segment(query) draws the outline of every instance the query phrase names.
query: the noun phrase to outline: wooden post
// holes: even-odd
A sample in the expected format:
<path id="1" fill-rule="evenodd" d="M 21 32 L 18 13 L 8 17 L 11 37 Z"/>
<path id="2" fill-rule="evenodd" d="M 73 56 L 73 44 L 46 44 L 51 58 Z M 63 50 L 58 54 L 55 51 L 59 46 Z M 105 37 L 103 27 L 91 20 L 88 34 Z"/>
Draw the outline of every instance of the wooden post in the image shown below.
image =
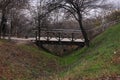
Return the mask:
<path id="1" fill-rule="evenodd" d="M 49 41 L 49 33 L 47 29 L 47 41 Z"/>
<path id="2" fill-rule="evenodd" d="M 37 41 L 37 31 L 35 31 L 36 43 Z"/>
<path id="3" fill-rule="evenodd" d="M 38 38 L 40 39 L 38 39 L 40 42 L 41 34 L 41 29 L 42 28 L 38 27 Z"/>
<path id="4" fill-rule="evenodd" d="M 74 42 L 74 33 L 72 33 L 72 42 Z"/>
<path id="5" fill-rule="evenodd" d="M 58 32 L 59 38 L 59 43 L 61 40 L 60 37 L 61 39 L 61 34 L 59 33 Z"/>

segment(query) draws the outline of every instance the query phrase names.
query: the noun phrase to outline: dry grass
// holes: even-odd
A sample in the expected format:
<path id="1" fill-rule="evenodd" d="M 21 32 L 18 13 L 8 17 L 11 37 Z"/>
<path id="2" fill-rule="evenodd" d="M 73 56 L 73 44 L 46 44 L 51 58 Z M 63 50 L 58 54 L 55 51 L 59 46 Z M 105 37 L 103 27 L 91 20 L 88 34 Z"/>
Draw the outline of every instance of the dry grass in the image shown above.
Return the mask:
<path id="1" fill-rule="evenodd" d="M 57 62 L 56 58 L 53 56 L 45 55 L 45 52 L 39 51 L 39 50 L 36 46 L 36 48 L 34 46 L 30 45 L 17 45 L 13 43 L 6 42 L 0 41 L 1 45 L 0 43 L 0 80 L 17 80 L 15 79 L 24 80 L 38 80 L 36 79 L 41 80 L 41 79 L 46 77 L 48 78 L 54 73 L 58 71 L 60 68 L 59 64 Z M 33 49 L 34 47 L 35 49 Z"/>

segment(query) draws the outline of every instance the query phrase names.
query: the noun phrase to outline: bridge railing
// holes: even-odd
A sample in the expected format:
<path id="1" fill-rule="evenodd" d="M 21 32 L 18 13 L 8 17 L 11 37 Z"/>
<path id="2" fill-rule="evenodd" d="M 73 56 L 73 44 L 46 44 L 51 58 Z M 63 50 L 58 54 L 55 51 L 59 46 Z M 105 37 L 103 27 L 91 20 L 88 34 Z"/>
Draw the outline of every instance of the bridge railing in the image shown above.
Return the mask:
<path id="1" fill-rule="evenodd" d="M 58 39 L 56 40 L 60 41 L 66 38 L 67 39 L 71 40 L 72 41 L 76 40 L 77 39 L 83 39 L 82 35 L 81 30 L 65 29 L 47 29 L 43 28 L 41 29 L 37 32 L 36 39 L 39 40 L 42 38 L 40 37 L 47 39 L 45 40 L 49 40 L 53 38 Z"/>

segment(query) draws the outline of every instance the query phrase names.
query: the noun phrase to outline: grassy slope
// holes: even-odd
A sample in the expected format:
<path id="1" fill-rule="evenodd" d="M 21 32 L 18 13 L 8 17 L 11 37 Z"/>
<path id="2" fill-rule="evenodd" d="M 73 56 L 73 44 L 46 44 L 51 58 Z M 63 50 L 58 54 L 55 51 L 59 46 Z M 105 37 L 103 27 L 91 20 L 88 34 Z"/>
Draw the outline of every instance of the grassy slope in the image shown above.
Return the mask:
<path id="1" fill-rule="evenodd" d="M 37 48 L 36 46 L 32 45 L 28 44 L 30 45 L 17 45 L 14 43 L 8 42 L 4 40 L 0 40 L 0 80 L 14 80 L 12 79 L 17 80 L 42 80 L 42 78 L 47 78 L 52 75 L 51 74 L 56 72 L 59 68 L 60 70 L 60 66 L 57 61 L 57 57 L 47 53 Z"/>
<path id="2" fill-rule="evenodd" d="M 81 76 L 89 78 L 97 78 L 102 76 L 115 75 L 120 74 L 120 24 L 116 25 L 117 26 L 112 27 L 99 36 L 93 40 L 90 47 L 88 48 L 86 48 L 86 47 L 80 50 L 73 52 L 75 53 L 68 56 L 62 58 L 54 56 L 39 49 L 35 46 L 31 45 L 17 45 L 13 43 L 10 43 L 6 41 L 2 40 L 0 40 L 0 79 L 4 80 L 8 80 L 12 79 L 17 80 L 44 80 L 46 79 L 40 79 L 44 77 L 48 79 L 47 80 L 54 80 L 49 78 L 48 78 L 49 74 L 57 72 L 62 71 L 64 72 L 60 73 L 62 77 L 74 79 L 72 80 L 78 80 L 78 77 L 82 77 Z M 63 68 L 67 68 L 65 69 L 63 71 Z"/>
<path id="3" fill-rule="evenodd" d="M 73 80 L 78 80 L 82 75 L 82 77 L 93 78 L 91 79 L 96 78 L 104 76 L 113 76 L 120 75 L 120 24 L 118 24 L 114 26 L 109 29 L 102 34 L 95 38 L 92 42 L 90 47 L 88 48 L 83 48 L 83 49 L 78 51 L 73 54 L 62 59 L 63 60 L 61 64 L 65 65 L 72 64 L 74 65 L 70 68 L 70 70 L 69 68 L 67 72 L 64 72 L 64 76 L 69 78 L 73 78 Z"/>

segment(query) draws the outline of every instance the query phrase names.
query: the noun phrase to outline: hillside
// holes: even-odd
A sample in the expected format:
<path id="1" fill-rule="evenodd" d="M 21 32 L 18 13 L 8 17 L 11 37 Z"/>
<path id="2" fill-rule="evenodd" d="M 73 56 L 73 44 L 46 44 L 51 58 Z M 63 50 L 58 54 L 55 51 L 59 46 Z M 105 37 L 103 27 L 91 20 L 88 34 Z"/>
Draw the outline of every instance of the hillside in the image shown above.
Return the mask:
<path id="1" fill-rule="evenodd" d="M 109 80 L 117 80 L 117 79 L 113 77 L 118 77 L 120 74 L 120 24 L 118 24 L 110 28 L 106 31 L 97 37 L 93 40 L 90 47 L 88 48 L 86 48 L 86 47 L 81 50 L 73 53 L 75 54 L 66 57 L 66 58 L 63 59 L 66 60 L 66 64 L 67 64 L 71 63 L 72 65 L 68 70 L 67 72 L 63 72 L 64 75 L 61 75 L 62 77 L 64 76 L 65 79 L 76 80 L 81 80 L 81 77 L 84 80 L 92 80 L 100 78 L 101 79 L 106 80 L 105 78 L 111 77 L 114 78 Z"/>
<path id="2" fill-rule="evenodd" d="M 49 75 L 50 76 L 55 73 L 57 73 L 58 68 L 60 71 L 60 66 L 57 61 L 57 57 L 47 53 L 43 51 L 34 45 L 32 44 L 17 44 L 13 42 L 9 42 L 5 40 L 0 40 L 0 80 L 41 80 L 47 78 L 49 79 Z"/>
<path id="3" fill-rule="evenodd" d="M 73 54 L 63 57 L 61 57 L 55 56 L 43 51 L 43 50 L 38 48 L 38 47 L 31 43 L 32 44 L 17 44 L 13 42 L 9 42 L 5 40 L 0 40 L 0 80 L 58 80 L 58 78 L 60 78 L 59 80 L 86 80 L 101 79 L 104 77 L 118 77 L 120 74 L 120 24 L 118 24 L 110 28 L 106 31 L 94 39 L 91 43 L 90 47 L 88 48 L 84 47 L 83 49 L 76 51 L 73 52 Z M 115 79 L 110 79 L 113 80 L 117 80 Z"/>

